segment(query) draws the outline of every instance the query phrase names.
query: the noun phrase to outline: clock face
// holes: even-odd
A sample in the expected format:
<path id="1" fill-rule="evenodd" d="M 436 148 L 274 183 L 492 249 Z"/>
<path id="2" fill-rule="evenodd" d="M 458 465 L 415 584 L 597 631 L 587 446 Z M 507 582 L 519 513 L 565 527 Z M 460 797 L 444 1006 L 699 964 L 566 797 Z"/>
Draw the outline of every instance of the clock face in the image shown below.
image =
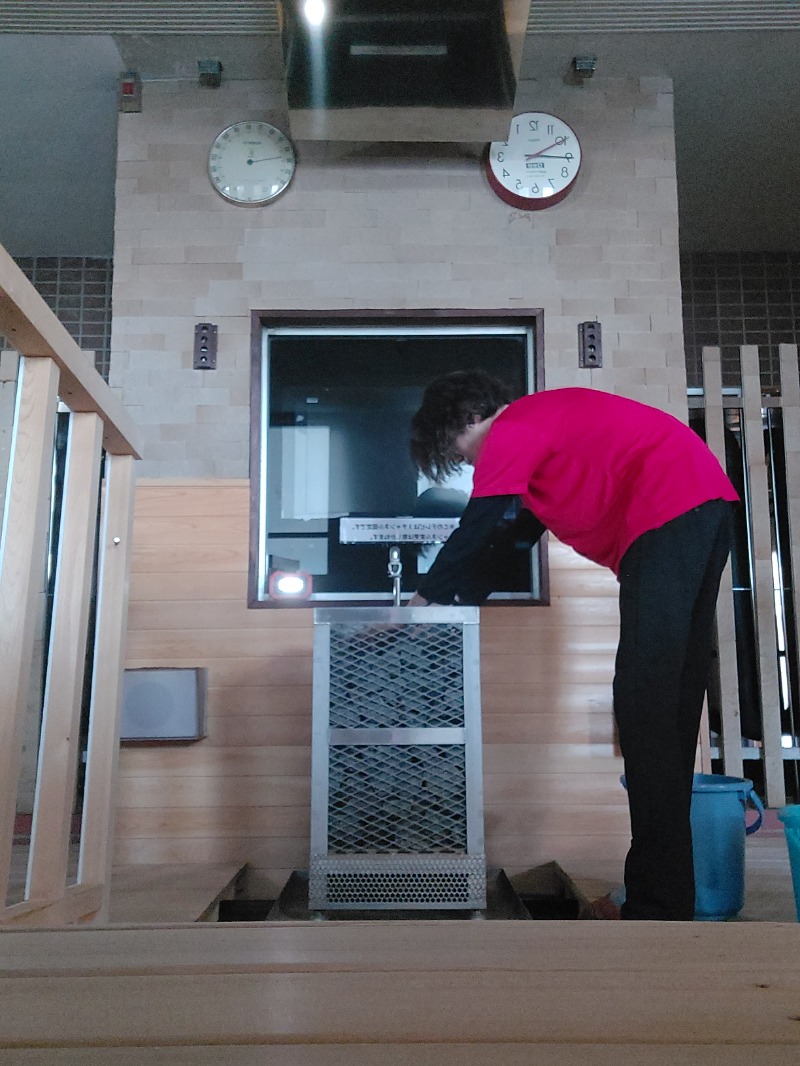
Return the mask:
<path id="1" fill-rule="evenodd" d="M 486 161 L 487 176 L 491 187 L 500 198 L 512 206 L 524 209 L 539 209 L 554 205 L 563 199 L 574 185 L 581 164 L 581 151 L 577 136 L 565 122 L 550 114 L 535 112 L 518 114 L 512 118 L 507 141 L 489 143 Z"/>
<path id="2" fill-rule="evenodd" d="M 294 148 L 290 140 L 276 127 L 262 121 L 242 121 L 229 126 L 216 137 L 210 150 L 208 166 L 210 180 L 215 189 L 229 202 L 242 205 L 262 205 L 270 202 L 282 193 L 290 183 L 296 164 Z"/>

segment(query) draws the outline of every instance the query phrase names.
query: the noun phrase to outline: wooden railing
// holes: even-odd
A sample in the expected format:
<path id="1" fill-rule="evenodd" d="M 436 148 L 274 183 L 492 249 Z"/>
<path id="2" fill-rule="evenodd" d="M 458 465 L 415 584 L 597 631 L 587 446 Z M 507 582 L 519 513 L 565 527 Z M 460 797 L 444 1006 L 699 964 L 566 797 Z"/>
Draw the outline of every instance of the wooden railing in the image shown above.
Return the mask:
<path id="1" fill-rule="evenodd" d="M 754 658 L 757 670 L 762 738 L 753 745 L 742 744 L 738 674 L 738 657 L 753 652 L 737 644 L 730 562 L 723 576 L 717 614 L 722 733 L 719 739 L 719 755 L 725 774 L 748 777 L 753 758 L 762 764 L 764 794 L 769 807 L 779 807 L 786 803 L 785 762 L 800 761 L 800 751 L 793 745 L 787 746 L 782 711 L 788 677 L 780 678 L 779 652 L 797 662 L 800 651 L 791 627 L 783 628 L 776 610 L 776 595 L 789 594 L 795 618 L 800 619 L 798 597 L 800 582 L 800 383 L 797 345 L 780 344 L 781 396 L 762 396 L 757 346 L 741 346 L 741 394 L 723 395 L 720 348 L 703 348 L 705 422 L 707 442 L 724 466 L 726 459 L 724 410 L 731 407 L 737 411 L 743 463 L 755 641 Z M 789 550 L 793 580 L 791 589 L 775 589 L 775 497 L 784 490 L 788 508 Z M 765 410 L 770 407 L 782 410 L 786 485 L 780 487 L 769 482 L 781 476 L 781 470 L 769 471 L 765 457 L 764 434 Z M 704 745 L 706 770 L 710 769 L 710 749 L 707 736 Z M 794 708 L 794 718 L 800 723 L 800 708 Z M 800 693 L 788 693 L 792 699 L 800 700 Z"/>
<path id="2" fill-rule="evenodd" d="M 19 358 L 0 553 L 0 924 L 59 925 L 103 916 L 108 907 L 113 820 L 113 792 L 118 750 L 119 714 L 131 539 L 134 460 L 139 457 L 138 431 L 118 399 L 7 253 L 0 247 L 0 333 Z M 50 517 L 55 428 L 59 402 L 69 410 L 69 431 L 51 621 L 25 899 L 6 906 L 26 713 L 28 709 L 35 632 Z M 77 881 L 68 884 L 68 863 L 84 685 L 84 670 L 95 555 L 98 497 L 101 501 L 97 573 L 95 637 Z M 106 452 L 101 485 L 102 449 Z"/>

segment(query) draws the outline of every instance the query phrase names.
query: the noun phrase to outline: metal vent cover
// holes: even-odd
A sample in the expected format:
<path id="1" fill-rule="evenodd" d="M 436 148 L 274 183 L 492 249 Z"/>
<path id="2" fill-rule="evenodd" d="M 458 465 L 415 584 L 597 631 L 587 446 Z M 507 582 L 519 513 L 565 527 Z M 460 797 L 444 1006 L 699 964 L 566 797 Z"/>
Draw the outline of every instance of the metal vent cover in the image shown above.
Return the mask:
<path id="1" fill-rule="evenodd" d="M 325 909 L 472 909 L 485 907 L 486 872 L 484 856 L 450 858 L 405 856 L 346 858 L 328 858 L 321 855 L 312 864 L 309 888 L 309 900 L 323 900 Z"/>
<path id="2" fill-rule="evenodd" d="M 24 4 L 16 0 L 0 0 L 0 33 L 123 34 L 279 34 L 278 0 L 194 0 L 190 4 L 183 0 L 82 0 L 76 3 L 69 0 L 35 0 Z"/>
<path id="3" fill-rule="evenodd" d="M 312 909 L 484 908 L 487 893 L 483 833 L 479 684 L 478 611 L 474 608 L 346 608 L 315 611 L 312 747 L 312 800 L 309 904 Z"/>
<path id="4" fill-rule="evenodd" d="M 796 0 L 591 0 L 587 2 L 580 0 L 532 0 L 527 27 L 528 34 L 534 35 L 562 33 L 627 32 L 678 32 L 800 29 L 800 6 Z"/>
<path id="5" fill-rule="evenodd" d="M 0 33 L 151 34 L 279 34 L 278 0 L 196 0 L 190 4 L 183 0 L 32 0 L 23 5 L 19 0 L 0 0 Z M 527 33 L 658 32 L 800 29 L 800 11 L 796 0 L 590 0 L 532 0 L 527 25 Z"/>

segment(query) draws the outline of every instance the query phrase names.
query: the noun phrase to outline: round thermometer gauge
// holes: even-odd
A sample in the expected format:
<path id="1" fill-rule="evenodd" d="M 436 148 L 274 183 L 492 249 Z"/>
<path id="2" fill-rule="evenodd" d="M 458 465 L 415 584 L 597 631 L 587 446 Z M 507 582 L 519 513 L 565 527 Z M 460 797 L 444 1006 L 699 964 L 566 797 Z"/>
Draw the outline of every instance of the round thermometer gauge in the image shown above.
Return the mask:
<path id="1" fill-rule="evenodd" d="M 236 205 L 258 206 L 270 203 L 287 188 L 295 171 L 296 159 L 293 144 L 282 131 L 263 121 L 242 121 L 229 126 L 216 137 L 209 152 L 208 171 L 211 184 L 224 199 Z"/>

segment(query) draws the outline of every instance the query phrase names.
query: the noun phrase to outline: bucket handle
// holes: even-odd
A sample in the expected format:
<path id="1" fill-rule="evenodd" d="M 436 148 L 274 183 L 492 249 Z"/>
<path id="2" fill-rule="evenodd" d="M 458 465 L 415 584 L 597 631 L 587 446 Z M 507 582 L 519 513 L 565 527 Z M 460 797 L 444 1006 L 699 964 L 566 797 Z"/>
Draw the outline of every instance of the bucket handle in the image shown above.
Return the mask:
<path id="1" fill-rule="evenodd" d="M 746 835 L 750 835 L 756 832 L 761 826 L 763 821 L 764 809 L 763 805 L 755 790 L 751 788 L 744 796 L 745 810 L 749 801 L 758 813 L 755 821 L 749 825 L 746 825 Z"/>

